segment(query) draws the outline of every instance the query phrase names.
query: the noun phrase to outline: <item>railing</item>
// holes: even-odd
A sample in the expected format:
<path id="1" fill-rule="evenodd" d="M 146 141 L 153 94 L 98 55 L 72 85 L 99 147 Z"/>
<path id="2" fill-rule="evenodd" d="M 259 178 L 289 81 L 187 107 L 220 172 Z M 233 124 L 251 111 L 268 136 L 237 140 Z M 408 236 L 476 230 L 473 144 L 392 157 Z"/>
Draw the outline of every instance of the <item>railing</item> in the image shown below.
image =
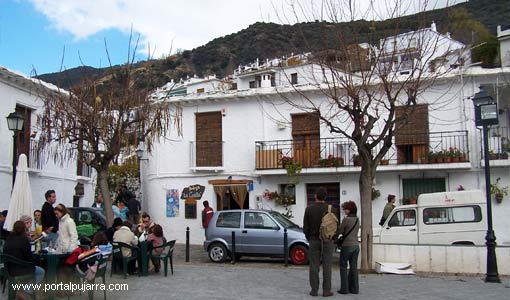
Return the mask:
<path id="1" fill-rule="evenodd" d="M 489 144 L 489 159 L 493 160 L 504 159 L 508 159 L 510 152 L 510 128 L 506 127 L 491 127 L 488 132 L 489 132 L 489 136 L 488 140 Z M 480 150 L 483 150 L 483 142 L 481 140 L 480 144 L 482 145 Z M 483 151 L 482 152 L 482 158 L 483 156 Z"/>
<path id="2" fill-rule="evenodd" d="M 30 152 L 28 156 L 28 167 L 32 169 L 36 169 L 38 170 L 42 169 L 43 162 L 43 158 L 44 154 L 38 146 L 38 141 L 31 139 L 30 142 Z"/>
<path id="3" fill-rule="evenodd" d="M 223 155 L 224 151 L 223 150 L 224 141 L 207 141 L 201 142 L 192 141 L 190 144 L 190 168 L 209 168 L 213 167 L 215 168 L 219 168 L 223 167 L 224 158 Z"/>
<path id="4" fill-rule="evenodd" d="M 87 165 L 86 163 L 82 163 L 81 166 L 81 172 L 77 175 L 81 176 L 86 177 L 91 177 L 92 175 L 92 167 Z"/>
<path id="5" fill-rule="evenodd" d="M 284 168 L 285 164 L 291 161 L 301 164 L 303 168 L 320 167 L 331 167 L 354 166 L 360 165 L 355 144 L 347 138 L 333 138 L 305 139 L 298 140 L 256 141 L 256 170 Z M 394 164 L 419 164 L 438 163 L 461 162 L 469 160 L 467 131 L 453 131 L 449 132 L 433 132 L 426 135 L 398 135 L 399 145 L 393 144 L 381 161 L 381 165 Z M 374 150 L 376 154 L 382 146 L 381 142 Z"/>

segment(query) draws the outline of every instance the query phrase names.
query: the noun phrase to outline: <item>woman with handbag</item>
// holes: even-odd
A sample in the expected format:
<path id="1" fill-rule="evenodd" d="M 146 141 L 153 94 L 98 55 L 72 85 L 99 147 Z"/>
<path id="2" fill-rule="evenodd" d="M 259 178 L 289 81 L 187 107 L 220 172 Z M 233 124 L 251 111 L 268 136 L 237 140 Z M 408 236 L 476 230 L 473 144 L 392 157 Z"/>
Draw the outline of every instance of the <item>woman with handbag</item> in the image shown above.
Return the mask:
<path id="1" fill-rule="evenodd" d="M 338 293 L 343 294 L 351 293 L 354 294 L 359 294 L 358 264 L 357 263 L 360 250 L 358 241 L 359 221 L 356 215 L 357 213 L 357 209 L 356 204 L 352 201 L 342 203 L 341 207 L 345 214 L 345 216 L 342 221 L 339 228 L 339 233 L 341 236 L 338 240 L 338 245 L 341 249 L 340 258 L 340 269 L 341 287 Z M 349 265 L 349 271 L 347 274 L 347 265 Z"/>

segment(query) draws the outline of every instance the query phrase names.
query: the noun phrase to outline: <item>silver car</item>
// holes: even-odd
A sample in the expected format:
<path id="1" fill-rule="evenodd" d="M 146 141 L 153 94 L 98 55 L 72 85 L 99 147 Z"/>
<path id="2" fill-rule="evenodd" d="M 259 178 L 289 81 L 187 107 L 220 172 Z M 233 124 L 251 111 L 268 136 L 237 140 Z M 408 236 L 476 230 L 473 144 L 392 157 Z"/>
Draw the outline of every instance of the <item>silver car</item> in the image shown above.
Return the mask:
<path id="1" fill-rule="evenodd" d="M 225 210 L 216 212 L 212 218 L 206 230 L 206 240 L 204 243 L 204 249 L 208 251 L 209 257 L 213 262 L 224 262 L 228 257 L 232 257 L 232 232 L 235 232 L 235 251 L 236 258 L 242 256 L 260 256 L 283 257 L 284 249 L 284 229 L 287 229 L 289 256 L 291 262 L 297 265 L 308 264 L 308 249 L 309 245 L 301 228 L 289 220 L 279 213 L 274 211 L 256 210 Z"/>

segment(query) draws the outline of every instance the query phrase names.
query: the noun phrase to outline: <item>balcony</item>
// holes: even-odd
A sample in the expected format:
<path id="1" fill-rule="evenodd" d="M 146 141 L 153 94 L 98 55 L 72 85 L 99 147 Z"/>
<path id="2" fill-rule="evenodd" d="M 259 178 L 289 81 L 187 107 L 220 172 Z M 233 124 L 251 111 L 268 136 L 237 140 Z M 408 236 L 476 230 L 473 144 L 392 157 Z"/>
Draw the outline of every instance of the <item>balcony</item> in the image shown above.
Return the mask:
<path id="1" fill-rule="evenodd" d="M 489 158 L 491 166 L 510 166 L 510 128 L 506 127 L 493 127 L 489 129 L 489 136 L 488 140 L 489 144 Z M 484 157 L 483 146 L 483 140 L 480 141 L 481 149 L 481 157 Z"/>
<path id="2" fill-rule="evenodd" d="M 44 153 L 42 151 L 38 146 L 38 141 L 33 139 L 30 139 L 30 152 L 28 156 L 28 168 L 34 170 L 39 171 L 42 169 Z"/>
<path id="3" fill-rule="evenodd" d="M 224 141 L 219 142 L 215 141 L 204 141 L 198 142 L 193 140 L 190 144 L 190 169 L 194 171 L 223 171 L 224 167 L 224 160 L 223 153 Z"/>
<path id="4" fill-rule="evenodd" d="M 355 145 L 348 138 L 323 138 L 314 140 L 293 140 L 259 141 L 255 142 L 256 150 L 256 170 L 265 170 L 284 169 L 285 162 L 292 161 L 300 163 L 304 169 L 309 168 L 327 168 L 332 169 L 345 168 L 345 171 L 360 171 L 356 168 L 360 165 Z M 381 161 L 382 169 L 390 168 L 394 170 L 396 165 L 400 167 L 396 169 L 440 169 L 456 167 L 470 168 L 469 159 L 467 131 L 451 131 L 449 132 L 432 132 L 425 136 L 421 135 L 398 135 L 398 143 L 393 145 Z M 431 166 L 422 166 L 426 164 Z"/>

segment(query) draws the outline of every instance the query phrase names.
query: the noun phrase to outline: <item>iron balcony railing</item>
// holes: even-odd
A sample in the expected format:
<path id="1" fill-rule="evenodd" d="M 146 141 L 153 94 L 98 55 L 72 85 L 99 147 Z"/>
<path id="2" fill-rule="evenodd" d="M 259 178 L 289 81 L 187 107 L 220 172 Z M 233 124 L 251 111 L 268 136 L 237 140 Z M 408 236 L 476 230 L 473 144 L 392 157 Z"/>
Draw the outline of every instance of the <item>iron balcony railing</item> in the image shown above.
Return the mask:
<path id="1" fill-rule="evenodd" d="M 287 163 L 292 162 L 299 163 L 303 168 L 356 166 L 361 164 L 357 154 L 356 147 L 353 142 L 346 138 L 330 138 L 310 139 L 304 138 L 289 140 L 261 141 L 255 142 L 256 150 L 255 166 L 259 170 L 284 168 Z M 392 146 L 381 161 L 382 165 L 393 164 L 417 164 L 463 162 L 469 161 L 468 140 L 467 131 L 451 131 L 447 132 L 432 132 L 427 134 L 399 135 L 395 138 Z M 378 153 L 382 143 L 375 148 L 373 153 Z"/>
<path id="2" fill-rule="evenodd" d="M 42 169 L 44 154 L 42 150 L 38 147 L 38 141 L 34 139 L 31 139 L 30 142 L 30 147 L 29 145 L 30 152 L 28 156 L 28 166 L 29 168 L 38 170 Z"/>
<path id="3" fill-rule="evenodd" d="M 497 160 L 508 159 L 510 154 L 510 127 L 492 127 L 488 129 L 489 135 L 488 139 L 489 145 L 489 159 L 493 160 Z M 480 141 L 482 155 L 480 156 L 484 158 L 483 151 L 483 140 Z M 480 137 L 483 138 L 483 136 Z"/>
<path id="4" fill-rule="evenodd" d="M 224 141 L 190 141 L 190 167 L 193 168 L 219 168 L 223 167 L 224 159 Z"/>

